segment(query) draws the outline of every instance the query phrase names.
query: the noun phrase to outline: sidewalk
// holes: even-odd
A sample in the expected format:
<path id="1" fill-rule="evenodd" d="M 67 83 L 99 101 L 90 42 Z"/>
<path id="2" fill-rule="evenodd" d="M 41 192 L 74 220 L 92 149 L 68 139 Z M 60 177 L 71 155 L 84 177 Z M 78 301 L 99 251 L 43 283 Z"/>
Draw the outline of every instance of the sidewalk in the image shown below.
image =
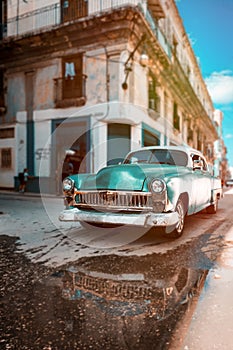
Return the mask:
<path id="1" fill-rule="evenodd" d="M 187 327 L 188 330 L 181 346 L 176 349 L 189 350 L 211 350 L 215 349 L 222 350 L 229 350 L 233 349 L 233 275 L 233 226 L 228 232 L 225 238 L 226 249 L 224 248 L 223 252 L 215 268 L 209 272 L 208 276 L 192 317 L 190 323 Z"/>
<path id="2" fill-rule="evenodd" d="M 51 194 L 43 193 L 27 192 L 27 191 L 23 193 L 19 192 L 20 191 L 8 190 L 0 189 L 0 196 L 1 194 L 5 195 L 18 198 L 23 197 L 21 198 L 28 197 L 35 197 L 39 198 L 43 197 L 52 198 L 63 198 L 63 195 L 61 194 Z"/>

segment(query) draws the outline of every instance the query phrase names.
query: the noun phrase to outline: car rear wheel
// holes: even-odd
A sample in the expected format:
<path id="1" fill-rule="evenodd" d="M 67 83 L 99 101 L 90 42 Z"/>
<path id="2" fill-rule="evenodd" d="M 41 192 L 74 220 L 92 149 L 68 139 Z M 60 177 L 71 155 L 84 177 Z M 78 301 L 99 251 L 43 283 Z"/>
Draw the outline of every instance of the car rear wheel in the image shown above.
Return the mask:
<path id="1" fill-rule="evenodd" d="M 216 198 L 214 203 L 207 207 L 206 210 L 208 214 L 216 214 L 218 209 L 218 199 Z"/>

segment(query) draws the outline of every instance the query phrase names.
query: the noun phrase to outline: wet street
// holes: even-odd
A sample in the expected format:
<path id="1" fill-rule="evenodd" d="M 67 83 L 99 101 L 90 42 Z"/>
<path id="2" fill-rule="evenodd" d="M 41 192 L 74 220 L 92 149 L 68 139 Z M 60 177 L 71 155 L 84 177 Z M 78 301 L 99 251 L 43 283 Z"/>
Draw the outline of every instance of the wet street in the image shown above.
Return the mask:
<path id="1" fill-rule="evenodd" d="M 233 198 L 233 189 L 225 191 L 224 197 L 219 204 L 219 211 L 215 216 L 204 212 L 187 218 L 185 231 L 182 237 L 176 240 L 163 237 L 159 232 L 149 232 L 125 227 L 106 229 L 83 228 L 73 223 L 60 223 L 57 218 L 63 207 L 62 198 L 41 198 L 2 193 L 0 197 L 1 301 L 1 320 L 0 345 L 1 349 L 59 350 L 88 349 L 185 349 L 181 340 L 185 337 L 184 320 L 194 312 L 196 303 L 210 271 L 214 273 L 216 264 L 230 243 L 226 240 L 227 234 L 233 226 L 232 208 Z"/>

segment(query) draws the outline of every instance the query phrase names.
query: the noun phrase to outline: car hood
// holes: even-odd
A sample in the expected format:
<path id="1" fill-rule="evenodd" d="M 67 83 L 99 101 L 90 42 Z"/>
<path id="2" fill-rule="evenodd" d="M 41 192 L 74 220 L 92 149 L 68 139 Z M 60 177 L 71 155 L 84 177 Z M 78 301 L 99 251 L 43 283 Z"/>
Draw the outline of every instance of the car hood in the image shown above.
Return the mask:
<path id="1" fill-rule="evenodd" d="M 79 183 L 78 188 L 84 190 L 116 190 L 139 191 L 148 191 L 147 183 L 146 179 L 155 178 L 160 178 L 166 180 L 170 177 L 179 176 L 183 173 L 187 172 L 187 168 L 183 167 L 179 167 L 167 165 L 141 164 L 124 164 L 118 165 L 110 166 L 103 168 L 96 174 L 78 175 L 78 181 Z"/>

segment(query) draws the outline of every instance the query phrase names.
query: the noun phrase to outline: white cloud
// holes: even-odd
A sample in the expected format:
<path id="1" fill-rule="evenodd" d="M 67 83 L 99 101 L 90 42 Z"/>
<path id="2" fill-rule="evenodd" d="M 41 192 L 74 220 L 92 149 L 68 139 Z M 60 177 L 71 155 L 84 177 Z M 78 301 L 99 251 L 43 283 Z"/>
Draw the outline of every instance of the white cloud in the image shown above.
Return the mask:
<path id="1" fill-rule="evenodd" d="M 225 70 L 226 71 L 216 72 L 212 73 L 211 76 L 207 77 L 205 80 L 208 90 L 212 99 L 214 103 L 219 104 L 228 104 L 233 103 L 233 72 Z"/>
<path id="2" fill-rule="evenodd" d="M 233 134 L 228 134 L 224 137 L 227 139 L 232 139 L 233 138 Z"/>

